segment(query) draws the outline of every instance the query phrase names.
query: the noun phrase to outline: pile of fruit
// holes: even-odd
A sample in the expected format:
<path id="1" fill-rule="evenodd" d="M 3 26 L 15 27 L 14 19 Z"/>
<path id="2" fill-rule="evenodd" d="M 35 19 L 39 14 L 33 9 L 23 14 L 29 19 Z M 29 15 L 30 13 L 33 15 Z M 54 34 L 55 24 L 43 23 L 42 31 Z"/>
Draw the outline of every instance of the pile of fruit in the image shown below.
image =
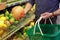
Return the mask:
<path id="1" fill-rule="evenodd" d="M 27 36 L 28 38 L 28 35 L 26 33 L 27 30 L 31 28 L 34 24 L 34 21 L 31 21 L 30 23 L 25 26 L 25 27 L 21 29 L 8 39 L 6 40 L 26 40 L 27 39 L 28 40 Z M 34 5 L 28 13 L 34 13 L 36 4 L 34 4 Z M 26 6 L 23 5 L 22 7 L 24 8 Z"/>
<path id="2" fill-rule="evenodd" d="M 25 15 L 23 13 L 24 13 L 23 9 L 22 9 L 23 7 L 26 7 L 24 5 L 23 6 L 16 6 L 16 7 L 12 8 L 11 12 L 8 11 L 8 10 L 5 10 L 6 11 L 0 14 L 0 37 L 1 37 L 6 34 L 10 31 L 10 28 L 12 28 L 12 26 L 10 26 L 18 23 L 20 18 L 22 18 Z M 27 27 L 25 27 L 23 30 L 24 32 L 19 32 L 19 34 L 25 35 L 26 34 L 25 31 L 27 29 L 31 27 L 31 25 Z M 32 7 L 31 10 L 28 12 L 33 13 L 35 9 L 35 5 Z M 15 16 L 15 15 L 17 15 L 17 14 L 21 16 Z M 19 17 L 17 20 L 16 17 Z M 35 24 L 33 22 L 31 24 Z M 17 10 L 19 10 L 18 12 Z M 16 34 L 17 35 L 18 33 Z M 17 37 L 20 38 L 20 37 Z M 18 7 L 20 7 L 18 8 Z M 19 9 L 19 8 L 21 8 Z M 15 13 L 15 12 L 17 12 Z M 20 13 L 20 14 L 19 14 Z M 14 16 L 15 16 L 15 17 Z M 23 33 L 23 34 L 22 33 Z M 14 39 L 14 38 L 13 39 Z"/>
<path id="3" fill-rule="evenodd" d="M 32 27 L 33 27 L 34 23 L 34 21 L 31 21 L 31 22 L 21 29 L 12 36 L 6 40 L 26 40 L 28 36 L 26 33 L 26 31 Z M 31 9 L 29 12 L 31 13 Z M 32 11 L 32 13 L 33 13 L 33 12 Z"/>
<path id="4" fill-rule="evenodd" d="M 34 23 L 34 21 L 31 21 L 30 23 L 25 26 L 25 27 L 21 29 L 8 39 L 6 40 L 27 40 L 25 39 L 29 40 L 27 39 L 28 35 L 26 33 L 26 31 L 32 27 L 33 27 Z M 35 4 L 28 13 L 34 13 L 35 9 L 35 5 L 37 4 Z M 24 5 L 21 7 L 26 7 Z"/>
<path id="5" fill-rule="evenodd" d="M 6 10 L 7 11 L 3 14 L 0 14 L 0 35 L 3 35 L 3 33 L 8 31 L 10 26 L 14 23 L 16 23 L 16 21 L 14 17 L 13 18 L 12 13 L 10 13 Z M 17 20 L 17 22 L 18 22 L 18 21 Z"/>
<path id="6" fill-rule="evenodd" d="M 8 11 L 7 10 L 4 10 L 5 12 L 4 12 L 0 14 L 0 36 L 2 36 L 5 32 L 7 33 L 9 31 L 10 31 L 9 28 L 13 27 L 10 25 L 17 24 L 18 23 L 18 20 L 16 19 L 16 17 L 19 17 L 20 20 L 20 17 L 22 17 L 22 14 L 21 15 L 19 15 L 22 10 L 21 9 L 22 7 L 20 9 L 16 9 L 21 6 L 16 6 L 16 7 L 12 8 L 11 12 Z M 15 10 L 18 10 L 18 11 L 15 11 Z M 16 15 L 19 15 L 19 16 L 16 16 Z M 15 14 L 17 14 L 15 15 Z M 19 16 L 21 16 L 19 17 Z M 14 16 L 13 15 L 14 15 Z"/>

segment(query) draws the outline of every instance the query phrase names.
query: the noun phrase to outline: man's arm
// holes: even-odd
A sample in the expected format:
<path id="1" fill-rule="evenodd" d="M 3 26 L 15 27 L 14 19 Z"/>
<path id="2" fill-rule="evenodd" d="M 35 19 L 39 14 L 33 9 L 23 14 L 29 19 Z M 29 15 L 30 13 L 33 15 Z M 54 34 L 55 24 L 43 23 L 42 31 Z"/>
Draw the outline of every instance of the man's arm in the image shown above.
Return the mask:
<path id="1" fill-rule="evenodd" d="M 41 14 L 41 16 L 44 18 L 42 19 L 46 19 L 50 17 L 60 15 L 60 9 L 57 9 L 57 10 L 51 13 L 47 12 Z"/>
<path id="2" fill-rule="evenodd" d="M 52 16 L 60 15 L 60 9 L 57 10 L 52 13 L 54 15 Z"/>
<path id="3" fill-rule="evenodd" d="M 25 11 L 26 14 L 31 8 L 34 4 L 35 2 L 35 0 L 29 0 L 25 7 L 24 11 Z"/>

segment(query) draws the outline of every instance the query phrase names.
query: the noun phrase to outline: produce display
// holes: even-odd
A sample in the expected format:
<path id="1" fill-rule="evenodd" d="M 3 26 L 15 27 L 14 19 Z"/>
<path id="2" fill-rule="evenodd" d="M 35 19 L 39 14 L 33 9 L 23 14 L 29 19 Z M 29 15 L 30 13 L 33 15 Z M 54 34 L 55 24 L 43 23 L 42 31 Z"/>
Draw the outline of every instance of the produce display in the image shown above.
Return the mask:
<path id="1" fill-rule="evenodd" d="M 4 12 L 0 13 L 0 37 L 2 37 L 7 34 L 8 32 L 11 31 L 15 26 L 14 25 L 18 24 L 19 20 L 23 17 L 24 17 L 25 14 L 24 13 L 23 9 L 25 6 L 23 4 L 22 6 L 16 6 L 12 8 L 12 10 L 10 12 L 7 9 L 4 10 Z M 26 39 L 22 37 L 22 36 L 27 36 L 25 35 L 26 33 L 25 32 L 26 29 L 30 28 L 34 24 L 34 22 L 31 23 L 30 26 L 23 28 L 23 30 L 24 32 L 17 32 L 15 35 L 12 39 L 14 39 L 16 35 L 17 36 L 17 39 L 16 40 L 20 39 L 20 37 L 18 36 L 17 35 L 23 35 L 21 36 L 22 37 L 22 39 Z M 33 13 L 35 9 L 35 4 L 28 13 Z M 16 14 L 18 14 L 19 16 L 15 16 Z M 17 20 L 16 17 L 20 17 Z M 17 10 L 19 10 L 18 12 Z M 15 13 L 16 11 L 17 13 Z M 19 8 L 19 9 L 16 8 Z M 23 12 L 21 13 L 21 12 Z M 20 13 L 20 14 L 19 14 Z M 14 14 L 15 14 L 15 15 Z M 13 16 L 14 16 L 14 17 Z"/>
<path id="2" fill-rule="evenodd" d="M 14 3 L 14 2 L 23 1 L 21 0 L 7 0 L 7 4 Z"/>
<path id="3" fill-rule="evenodd" d="M 10 11 L 5 10 L 5 12 L 0 14 L 0 37 L 1 37 L 6 34 L 6 33 L 10 31 L 9 27 L 10 29 L 11 27 L 11 25 L 16 24 L 19 22 L 11 15 L 13 14 L 8 12 Z"/>
<path id="4" fill-rule="evenodd" d="M 34 23 L 34 21 L 31 21 L 31 22 L 21 29 L 12 36 L 6 40 L 26 40 L 26 38 L 28 40 L 27 36 L 28 38 L 28 35 L 26 33 L 26 31 L 32 27 L 33 27 Z M 35 9 L 35 7 L 36 3 L 31 9 L 29 12 L 30 14 L 32 12 L 33 13 Z M 24 7 L 24 6 L 23 5 L 23 7 Z"/>
<path id="5" fill-rule="evenodd" d="M 6 40 L 24 40 L 28 39 L 28 35 L 26 33 L 27 30 L 31 28 L 34 24 L 34 22 L 32 21 L 28 24 L 30 25 L 27 25 L 23 28 L 21 29 L 12 36 Z"/>
<path id="6" fill-rule="evenodd" d="M 0 0 L 0 3 L 5 2 L 11 3 L 19 1 L 22 1 L 20 0 Z"/>
<path id="7" fill-rule="evenodd" d="M 0 36 L 4 35 L 3 34 L 8 32 L 9 31 L 9 27 L 16 22 L 15 18 L 12 16 L 12 13 L 10 13 L 6 10 L 7 11 L 3 14 L 0 14 Z M 17 22 L 18 22 L 19 21 L 17 21 Z"/>

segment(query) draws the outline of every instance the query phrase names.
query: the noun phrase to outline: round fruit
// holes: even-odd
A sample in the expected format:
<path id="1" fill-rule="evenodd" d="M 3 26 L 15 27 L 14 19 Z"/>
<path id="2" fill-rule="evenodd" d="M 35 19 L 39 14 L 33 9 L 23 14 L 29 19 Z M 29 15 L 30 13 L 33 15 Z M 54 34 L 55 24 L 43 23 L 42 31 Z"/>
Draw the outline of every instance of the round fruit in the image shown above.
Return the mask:
<path id="1" fill-rule="evenodd" d="M 15 21 L 16 20 L 12 17 L 9 21 L 12 25 Z"/>
<path id="2" fill-rule="evenodd" d="M 4 14 L 1 14 L 0 17 L 4 17 Z"/>
<path id="3" fill-rule="evenodd" d="M 18 22 L 19 21 L 15 21 L 14 24 L 17 24 Z"/>
<path id="4" fill-rule="evenodd" d="M 9 13 L 6 9 L 5 16 L 8 16 L 9 14 Z"/>
<path id="5" fill-rule="evenodd" d="M 0 21 L 5 21 L 6 19 L 6 17 L 2 17 L 1 16 Z"/>
<path id="6" fill-rule="evenodd" d="M 30 26 L 33 26 L 34 24 L 33 20 L 30 24 Z"/>
<path id="7" fill-rule="evenodd" d="M 8 28 L 6 24 L 5 25 L 4 21 L 0 21 L 0 29 L 5 30 Z"/>
<path id="8" fill-rule="evenodd" d="M 5 23 L 8 27 L 9 26 L 11 25 L 9 21 L 5 21 Z"/>
<path id="9" fill-rule="evenodd" d="M 12 14 L 10 12 L 9 17 L 10 18 L 12 18 Z"/>
<path id="10" fill-rule="evenodd" d="M 10 17 L 6 16 L 6 19 L 9 20 L 9 18 Z"/>
<path id="11" fill-rule="evenodd" d="M 23 7 L 19 6 L 17 6 L 13 8 L 12 11 L 12 16 L 17 20 L 18 20 L 24 16 L 24 11 Z"/>
<path id="12" fill-rule="evenodd" d="M 0 28 L 2 28 L 4 24 L 4 21 L 0 21 Z"/>
<path id="13" fill-rule="evenodd" d="M 5 27 L 3 28 L 8 28 L 6 24 L 2 25 Z"/>

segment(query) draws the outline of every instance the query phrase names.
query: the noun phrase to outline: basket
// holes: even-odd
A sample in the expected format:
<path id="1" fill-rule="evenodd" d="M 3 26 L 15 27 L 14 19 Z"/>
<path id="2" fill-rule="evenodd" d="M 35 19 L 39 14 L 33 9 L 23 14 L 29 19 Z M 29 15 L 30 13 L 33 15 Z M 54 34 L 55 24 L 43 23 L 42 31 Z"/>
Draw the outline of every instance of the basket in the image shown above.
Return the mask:
<path id="1" fill-rule="evenodd" d="M 29 40 L 60 40 L 60 25 L 54 24 L 40 24 L 39 26 L 39 19 L 36 24 L 35 22 L 35 25 L 31 28 L 28 30 L 26 31 L 28 32 L 26 32 L 29 37 Z"/>

